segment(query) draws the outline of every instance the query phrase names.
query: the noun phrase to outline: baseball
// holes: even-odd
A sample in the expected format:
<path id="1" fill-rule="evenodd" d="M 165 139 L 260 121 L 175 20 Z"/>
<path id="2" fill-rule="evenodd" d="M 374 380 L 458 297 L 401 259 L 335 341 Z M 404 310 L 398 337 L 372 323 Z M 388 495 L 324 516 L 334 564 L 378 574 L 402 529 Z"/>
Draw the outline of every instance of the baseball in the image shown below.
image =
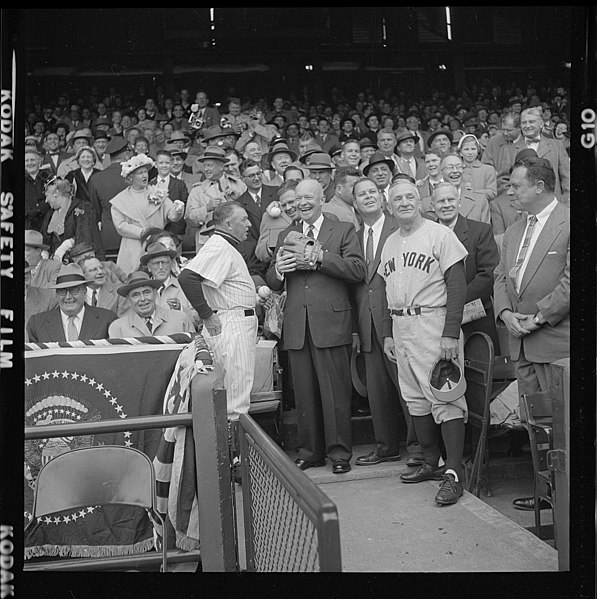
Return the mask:
<path id="1" fill-rule="evenodd" d="M 276 218 L 281 215 L 281 211 L 277 202 L 271 202 L 266 209 L 266 210 L 269 214 L 271 217 Z"/>
<path id="2" fill-rule="evenodd" d="M 261 298 L 265 299 L 270 296 L 272 292 L 270 288 L 267 286 L 260 286 L 258 289 L 258 294 Z"/>

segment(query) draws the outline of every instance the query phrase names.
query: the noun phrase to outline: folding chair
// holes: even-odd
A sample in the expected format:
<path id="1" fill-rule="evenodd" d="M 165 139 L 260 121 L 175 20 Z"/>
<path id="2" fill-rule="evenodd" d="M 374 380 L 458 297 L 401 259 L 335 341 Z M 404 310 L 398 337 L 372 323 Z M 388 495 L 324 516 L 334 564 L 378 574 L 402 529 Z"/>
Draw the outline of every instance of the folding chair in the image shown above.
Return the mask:
<path id="1" fill-rule="evenodd" d="M 155 474 L 153 464 L 147 455 L 136 449 L 124 446 L 104 445 L 73 450 L 59 455 L 44 465 L 40 470 L 35 489 L 32 519 L 26 527 L 32 527 L 40 517 L 65 510 L 97 505 L 114 505 L 135 506 L 146 509 L 161 525 L 162 532 L 161 551 L 162 555 L 161 572 L 167 572 L 167 528 L 162 517 L 157 510 Z M 68 570 L 120 570 L 126 556 L 116 556 L 105 558 L 80 558 L 68 560 Z M 64 560 L 53 560 L 35 564 L 24 564 L 24 570 L 42 569 L 46 570 L 65 569 Z"/>
<path id="2" fill-rule="evenodd" d="M 535 528 L 537 537 L 542 538 L 540 500 L 545 500 L 551 507 L 553 513 L 555 489 L 553 472 L 548 467 L 547 454 L 552 448 L 552 407 L 553 397 L 550 392 L 538 392 L 533 394 L 523 394 L 521 400 L 524 405 L 527 416 L 526 428 L 529 436 L 534 475 L 534 504 Z M 555 535 L 556 529 L 554 525 L 554 546 L 557 542 Z"/>
<path id="3" fill-rule="evenodd" d="M 479 497 L 481 481 L 487 479 L 488 461 L 487 441 L 490 418 L 490 406 L 493 374 L 494 358 L 493 342 L 488 334 L 481 332 L 474 332 L 467 338 L 464 348 L 464 374 L 467 384 L 467 389 L 465 394 L 468 410 L 468 422 L 473 429 L 473 435 L 471 455 L 465 460 L 467 479 L 467 490 Z"/>

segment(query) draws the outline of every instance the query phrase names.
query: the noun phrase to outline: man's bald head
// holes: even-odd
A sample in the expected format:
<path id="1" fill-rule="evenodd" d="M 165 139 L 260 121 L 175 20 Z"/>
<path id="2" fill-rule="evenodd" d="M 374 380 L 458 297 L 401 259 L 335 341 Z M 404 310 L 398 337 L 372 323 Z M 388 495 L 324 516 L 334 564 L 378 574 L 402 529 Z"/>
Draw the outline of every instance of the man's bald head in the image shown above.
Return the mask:
<path id="1" fill-rule="evenodd" d="M 318 219 L 321 214 L 322 208 L 324 201 L 324 195 L 323 188 L 319 182 L 313 179 L 306 179 L 299 182 L 296 188 L 296 205 L 298 213 L 303 220 L 309 224 L 313 223 Z"/>

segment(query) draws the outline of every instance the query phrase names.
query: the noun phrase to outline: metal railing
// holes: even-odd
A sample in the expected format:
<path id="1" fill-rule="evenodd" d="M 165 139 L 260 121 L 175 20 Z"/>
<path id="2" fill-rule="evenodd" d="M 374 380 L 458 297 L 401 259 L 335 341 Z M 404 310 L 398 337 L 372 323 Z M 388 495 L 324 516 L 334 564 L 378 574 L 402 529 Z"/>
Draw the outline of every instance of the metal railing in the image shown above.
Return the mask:
<path id="1" fill-rule="evenodd" d="M 259 572 L 341 572 L 341 555 L 338 514 L 336 506 L 304 472 L 297 468 L 292 461 L 255 422 L 251 416 L 242 413 L 237 431 L 241 457 L 243 506 L 247 570 Z"/>

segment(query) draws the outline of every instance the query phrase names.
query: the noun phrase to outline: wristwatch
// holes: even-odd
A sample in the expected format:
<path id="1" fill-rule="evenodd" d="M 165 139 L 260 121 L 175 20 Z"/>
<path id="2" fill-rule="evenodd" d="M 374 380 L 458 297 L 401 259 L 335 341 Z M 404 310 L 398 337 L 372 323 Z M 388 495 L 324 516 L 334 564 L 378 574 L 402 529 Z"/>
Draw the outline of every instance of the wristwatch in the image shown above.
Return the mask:
<path id="1" fill-rule="evenodd" d="M 535 325 L 539 326 L 543 325 L 542 324 L 539 319 L 539 313 L 536 313 L 533 317 L 532 321 Z"/>

